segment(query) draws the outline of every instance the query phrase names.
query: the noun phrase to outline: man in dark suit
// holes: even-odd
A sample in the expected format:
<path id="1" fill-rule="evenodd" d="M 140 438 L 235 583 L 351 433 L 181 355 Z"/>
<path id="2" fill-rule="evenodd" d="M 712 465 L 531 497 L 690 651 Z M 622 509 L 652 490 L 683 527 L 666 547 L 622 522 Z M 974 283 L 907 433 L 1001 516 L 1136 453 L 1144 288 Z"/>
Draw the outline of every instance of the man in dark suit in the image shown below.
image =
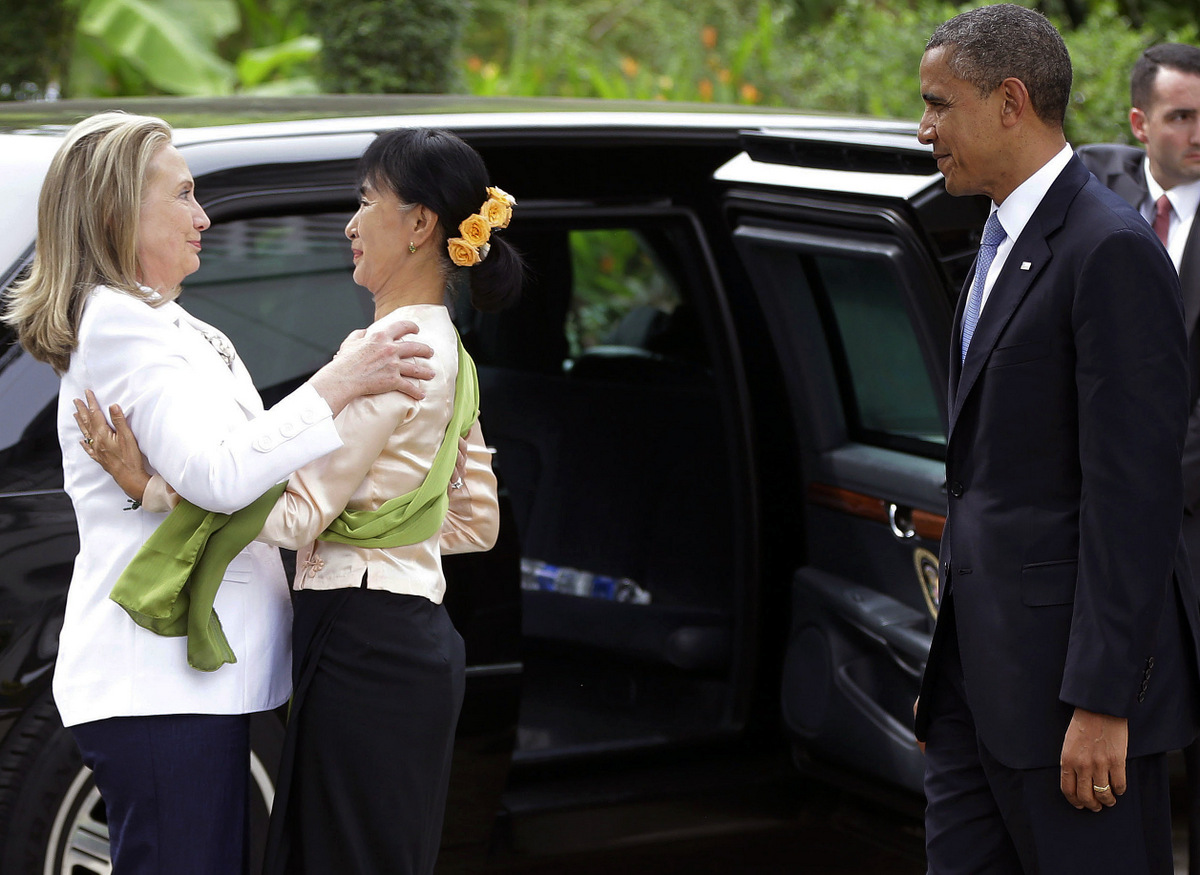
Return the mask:
<path id="1" fill-rule="evenodd" d="M 919 126 L 953 195 L 986 194 L 993 202 L 977 262 L 957 305 L 951 354 L 947 451 L 948 518 L 942 541 L 942 604 L 916 712 L 916 735 L 926 743 L 927 849 L 930 873 L 1172 873 L 1167 751 L 1190 743 L 1200 728 L 1200 611 L 1181 538 L 1181 455 L 1187 419 L 1188 376 L 1178 277 L 1150 226 L 1125 202 L 1097 182 L 1067 146 L 1062 127 L 1071 86 L 1070 58 L 1059 34 L 1042 16 L 1023 7 L 1001 3 L 964 12 L 937 28 L 926 47 L 919 74 L 926 108 Z"/>
<path id="2" fill-rule="evenodd" d="M 1191 407 L 1183 457 L 1184 516 L 1183 529 L 1194 576 L 1200 572 L 1200 338 L 1196 331 L 1200 307 L 1200 225 L 1194 221 L 1200 200 L 1200 47 L 1165 43 L 1148 49 L 1136 62 L 1131 75 L 1130 129 L 1146 149 L 1106 144 L 1082 147 L 1077 154 L 1099 180 L 1136 208 L 1155 229 L 1179 273 L 1182 287 L 1185 325 L 1189 343 Z M 1200 742 L 1194 742 L 1185 752 L 1189 782 L 1190 808 L 1189 837 L 1189 873 L 1200 875 Z"/>

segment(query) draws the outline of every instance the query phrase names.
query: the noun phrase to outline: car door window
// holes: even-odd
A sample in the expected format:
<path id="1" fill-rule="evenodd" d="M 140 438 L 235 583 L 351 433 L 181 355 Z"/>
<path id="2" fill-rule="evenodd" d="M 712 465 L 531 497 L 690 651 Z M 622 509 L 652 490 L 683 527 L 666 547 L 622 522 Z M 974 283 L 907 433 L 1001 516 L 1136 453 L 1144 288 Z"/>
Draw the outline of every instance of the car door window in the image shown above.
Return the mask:
<path id="1" fill-rule="evenodd" d="M 307 215 L 266 216 L 234 220 L 214 226 L 205 233 L 201 269 L 187 280 L 181 303 L 197 317 L 217 327 L 230 338 L 269 405 L 295 387 L 327 361 L 349 331 L 369 325 L 374 315 L 370 295 L 353 283 L 350 248 L 343 232 L 349 213 L 322 213 Z"/>
<path id="2" fill-rule="evenodd" d="M 654 345 L 657 336 L 663 332 L 680 303 L 680 294 L 674 279 L 659 261 L 644 236 L 633 229 L 618 228 L 597 230 L 577 229 L 570 232 L 573 291 L 566 328 L 571 358 L 575 359 L 588 350 L 600 346 L 622 346 L 647 349 Z"/>
<path id="3" fill-rule="evenodd" d="M 943 355 L 935 339 L 921 335 L 920 305 L 912 298 L 905 251 L 894 241 L 872 237 L 836 236 L 789 229 L 744 225 L 734 233 L 753 282 L 761 289 L 768 323 L 791 384 L 795 410 L 804 410 L 810 417 L 797 425 L 812 430 L 817 446 L 828 450 L 850 441 L 937 458 L 944 456 L 945 432 L 942 404 L 944 392 L 932 375 L 938 373 L 935 356 Z"/>
<path id="4" fill-rule="evenodd" d="M 907 310 L 903 288 L 886 261 L 823 253 L 801 256 L 803 276 L 824 303 L 836 333 L 835 356 L 841 359 L 842 389 L 847 411 L 859 437 L 868 442 L 890 443 L 890 438 L 933 443 L 945 443 L 939 407 Z"/>

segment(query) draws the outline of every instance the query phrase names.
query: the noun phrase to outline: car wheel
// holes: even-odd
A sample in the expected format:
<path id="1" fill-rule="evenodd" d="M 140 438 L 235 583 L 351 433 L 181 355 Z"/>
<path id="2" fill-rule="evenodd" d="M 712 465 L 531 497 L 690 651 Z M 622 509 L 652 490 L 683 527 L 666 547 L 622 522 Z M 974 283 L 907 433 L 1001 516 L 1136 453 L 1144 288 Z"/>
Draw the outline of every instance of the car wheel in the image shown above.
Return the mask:
<path id="1" fill-rule="evenodd" d="M 47 693 L 23 714 L 6 738 L 0 756 L 0 872 L 10 875 L 109 875 L 112 870 L 106 811 L 90 770 L 84 766 L 72 735 L 63 727 L 54 703 Z M 274 775 L 282 740 L 282 725 L 272 713 L 252 719 L 251 742 L 252 807 L 251 812 L 252 872 L 260 866 L 274 790 Z"/>

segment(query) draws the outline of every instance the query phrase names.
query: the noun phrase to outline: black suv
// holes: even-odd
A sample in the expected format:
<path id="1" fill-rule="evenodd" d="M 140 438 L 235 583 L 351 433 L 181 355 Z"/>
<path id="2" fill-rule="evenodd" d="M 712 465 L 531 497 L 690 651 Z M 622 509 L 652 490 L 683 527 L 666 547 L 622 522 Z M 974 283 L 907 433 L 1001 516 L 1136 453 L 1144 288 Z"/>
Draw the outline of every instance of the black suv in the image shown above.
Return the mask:
<path id="1" fill-rule="evenodd" d="M 532 268 L 520 307 L 499 315 L 456 314 L 480 373 L 483 425 L 501 481 L 506 523 L 494 552 L 448 560 L 449 606 L 467 642 L 469 677 L 443 849 L 446 866 L 636 839 L 674 827 L 649 819 L 593 818 L 668 797 L 738 798 L 737 786 L 805 780 L 793 764 L 889 790 L 892 801 L 919 803 L 921 765 L 909 721 L 936 609 L 937 546 L 944 520 L 945 382 L 953 297 L 974 254 L 987 204 L 948 197 L 928 150 L 916 142 L 914 125 L 795 114 L 641 105 L 380 96 L 247 104 L 191 101 L 122 104 L 171 119 L 212 224 L 200 269 L 185 286 L 185 305 L 232 337 L 269 405 L 306 378 L 373 310 L 353 281 L 344 224 L 355 206 L 355 160 L 377 131 L 410 124 L 452 128 L 483 153 L 493 180 L 521 202 L 509 234 Z M 109 871 L 103 805 L 55 711 L 49 687 L 77 535 L 53 427 L 58 379 L 4 336 L 0 342 L 0 873 L 74 875 Z M 108 106 L 64 103 L 0 108 L 0 288 L 11 284 L 31 258 L 37 186 L 67 124 Z M 266 719 L 256 726 L 254 771 L 260 826 L 269 808 L 280 723 Z M 698 803 L 695 818 L 719 829 L 721 817 Z"/>

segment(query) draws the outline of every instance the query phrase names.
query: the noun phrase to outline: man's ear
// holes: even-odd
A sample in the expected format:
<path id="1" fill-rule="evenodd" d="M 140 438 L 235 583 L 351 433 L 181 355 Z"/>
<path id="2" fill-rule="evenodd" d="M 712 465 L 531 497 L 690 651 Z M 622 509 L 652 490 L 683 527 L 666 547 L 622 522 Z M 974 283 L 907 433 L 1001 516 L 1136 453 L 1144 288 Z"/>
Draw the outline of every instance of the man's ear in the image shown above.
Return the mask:
<path id="1" fill-rule="evenodd" d="M 1019 78 L 1010 77 L 1002 81 L 999 87 L 1002 99 L 1001 114 L 1002 124 L 1006 127 L 1012 127 L 1024 118 L 1026 114 L 1033 112 L 1027 88 Z"/>
<path id="2" fill-rule="evenodd" d="M 1137 140 L 1144 144 L 1148 143 L 1148 137 L 1146 131 L 1146 127 L 1148 120 L 1145 113 L 1137 107 L 1133 107 L 1130 111 L 1130 126 L 1133 134 Z"/>

